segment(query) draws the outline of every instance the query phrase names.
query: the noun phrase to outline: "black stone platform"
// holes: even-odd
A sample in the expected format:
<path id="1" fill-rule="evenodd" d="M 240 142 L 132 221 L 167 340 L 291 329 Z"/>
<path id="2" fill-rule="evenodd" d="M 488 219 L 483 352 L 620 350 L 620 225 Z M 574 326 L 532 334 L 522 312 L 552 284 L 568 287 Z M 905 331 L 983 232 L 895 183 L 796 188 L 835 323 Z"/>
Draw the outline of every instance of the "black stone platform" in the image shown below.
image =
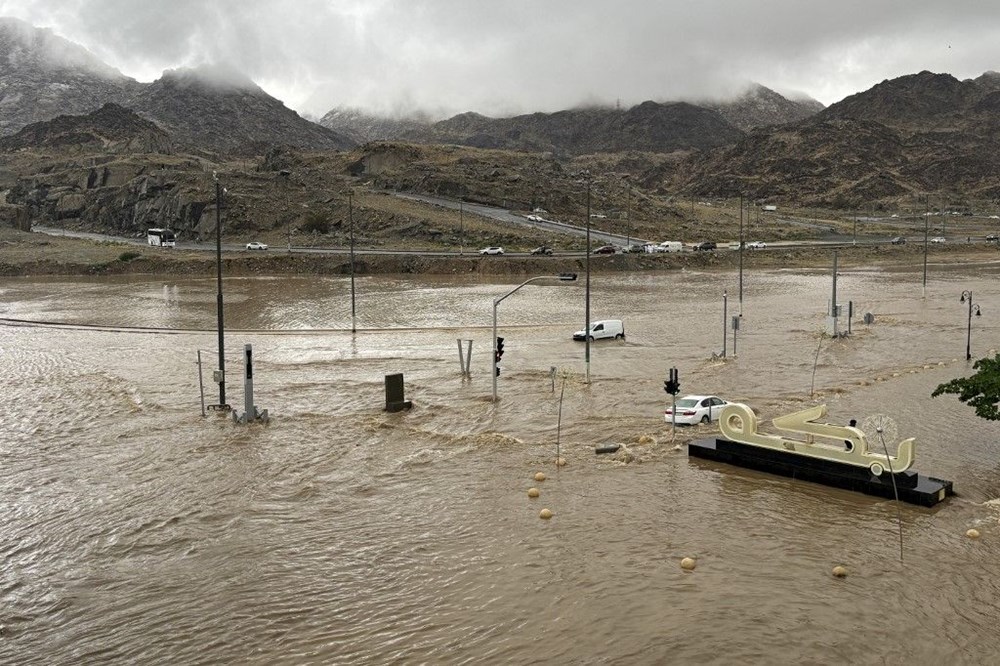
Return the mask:
<path id="1" fill-rule="evenodd" d="M 884 473 L 880 476 L 873 475 L 868 468 L 836 462 L 769 448 L 750 445 L 719 438 L 692 441 L 688 446 L 689 456 L 712 460 L 747 468 L 886 498 L 894 499 L 893 476 L 900 501 L 930 507 L 955 494 L 952 482 L 924 476 L 912 471 L 893 474 Z"/>

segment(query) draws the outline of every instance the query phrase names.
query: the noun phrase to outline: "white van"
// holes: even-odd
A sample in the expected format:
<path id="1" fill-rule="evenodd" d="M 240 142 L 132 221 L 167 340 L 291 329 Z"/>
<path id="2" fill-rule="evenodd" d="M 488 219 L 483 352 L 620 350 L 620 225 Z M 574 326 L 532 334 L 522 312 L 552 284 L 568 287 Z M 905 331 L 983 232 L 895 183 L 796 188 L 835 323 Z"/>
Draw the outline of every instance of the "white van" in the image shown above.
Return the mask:
<path id="1" fill-rule="evenodd" d="M 665 241 L 659 244 L 660 252 L 679 252 L 683 251 L 683 244 L 678 241 Z"/>
<path id="2" fill-rule="evenodd" d="M 590 331 L 589 335 L 585 335 L 584 329 L 573 333 L 573 340 L 584 340 L 588 337 L 592 340 L 605 338 L 624 339 L 625 335 L 622 320 L 602 320 L 591 322 Z"/>

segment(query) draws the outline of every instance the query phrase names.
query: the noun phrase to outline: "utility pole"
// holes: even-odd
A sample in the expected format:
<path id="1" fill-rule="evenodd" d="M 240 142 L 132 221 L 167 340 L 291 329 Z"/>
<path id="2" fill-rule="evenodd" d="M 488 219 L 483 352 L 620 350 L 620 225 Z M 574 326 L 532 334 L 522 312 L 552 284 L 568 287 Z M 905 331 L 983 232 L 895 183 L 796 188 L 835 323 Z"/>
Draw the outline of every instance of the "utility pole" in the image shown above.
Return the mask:
<path id="1" fill-rule="evenodd" d="M 219 405 L 221 409 L 226 409 L 225 360 L 224 329 L 224 316 L 222 282 L 221 235 L 221 221 L 222 187 L 217 177 L 213 172 L 213 177 L 215 181 L 216 207 L 216 248 L 217 270 L 217 322 L 219 369 L 219 382 L 220 400 Z"/>
<path id="2" fill-rule="evenodd" d="M 740 316 L 742 316 L 743 296 L 743 263 L 744 241 L 743 208 L 743 195 L 741 191 L 740 198 L 739 255 L 739 304 Z M 749 203 L 748 201 L 747 218 L 749 222 Z"/>
<path id="3" fill-rule="evenodd" d="M 630 197 L 631 189 L 629 181 L 626 175 L 627 199 L 627 212 L 626 216 L 627 230 L 627 238 L 626 247 L 631 246 L 630 237 L 631 228 L 630 201 Z"/>
<path id="4" fill-rule="evenodd" d="M 590 283 L 591 279 L 590 270 L 591 240 L 590 218 L 591 210 L 591 177 L 589 171 L 586 175 L 587 181 L 586 249 L 585 268 L 586 275 L 585 294 L 585 352 L 586 384 L 590 385 L 591 340 L 590 329 Z"/>
<path id="5" fill-rule="evenodd" d="M 926 299 L 927 277 L 928 243 L 929 239 L 929 206 L 928 199 L 925 195 L 925 211 L 924 215 L 925 223 L 924 251 L 923 262 L 923 286 L 922 297 Z"/>
<path id="6" fill-rule="evenodd" d="M 354 243 L 353 203 L 353 191 L 348 191 L 349 207 L 350 250 L 350 269 L 351 291 L 351 305 L 352 327 L 352 333 L 356 333 L 356 314 L 355 291 L 355 266 Z"/>

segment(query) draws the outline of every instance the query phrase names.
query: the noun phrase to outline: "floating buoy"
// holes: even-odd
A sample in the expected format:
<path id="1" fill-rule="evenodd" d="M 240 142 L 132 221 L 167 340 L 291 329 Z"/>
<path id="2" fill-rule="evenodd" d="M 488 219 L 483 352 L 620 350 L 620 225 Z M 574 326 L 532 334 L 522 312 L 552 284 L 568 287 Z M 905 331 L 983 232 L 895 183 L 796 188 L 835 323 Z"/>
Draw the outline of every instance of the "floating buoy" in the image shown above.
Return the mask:
<path id="1" fill-rule="evenodd" d="M 832 573 L 833 576 L 839 578 L 843 578 L 847 576 L 847 569 L 840 565 L 838 565 L 833 568 Z"/>
<path id="2" fill-rule="evenodd" d="M 681 560 L 680 565 L 683 570 L 688 571 L 693 571 L 696 566 L 696 560 L 690 557 L 686 557 Z"/>
<path id="3" fill-rule="evenodd" d="M 534 480 L 540 482 L 544 481 L 546 479 L 546 475 L 542 472 L 537 472 L 534 476 Z"/>
<path id="4" fill-rule="evenodd" d="M 550 519 L 554 514 L 547 508 L 545 508 L 540 511 L 539 517 L 546 520 Z"/>
<path id="5" fill-rule="evenodd" d="M 562 457 L 558 457 L 556 460 L 556 465 L 560 467 L 566 465 L 567 463 L 566 459 Z"/>
<path id="6" fill-rule="evenodd" d="M 977 529 L 972 528 L 968 530 L 967 529 L 966 536 L 972 539 L 976 539 L 980 537 L 980 533 Z"/>
<path id="7" fill-rule="evenodd" d="M 538 489 L 533 487 L 532 487 L 528 489 L 527 493 L 530 499 L 531 498 L 535 498 L 539 497 L 540 493 Z"/>

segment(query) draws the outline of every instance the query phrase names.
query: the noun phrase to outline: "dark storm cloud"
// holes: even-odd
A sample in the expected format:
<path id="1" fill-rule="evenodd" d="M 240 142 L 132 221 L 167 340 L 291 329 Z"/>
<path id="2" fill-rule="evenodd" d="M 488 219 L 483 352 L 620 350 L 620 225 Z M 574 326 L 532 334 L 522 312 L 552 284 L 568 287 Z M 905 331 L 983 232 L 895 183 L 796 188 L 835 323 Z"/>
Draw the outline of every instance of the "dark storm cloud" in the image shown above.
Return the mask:
<path id="1" fill-rule="evenodd" d="M 392 114 L 421 109 L 437 115 L 473 110 L 490 115 L 568 108 L 582 103 L 633 104 L 646 100 L 697 99 L 730 95 L 752 80 L 786 93 L 800 91 L 828 104 L 892 77 L 928 70 L 969 78 L 1000 67 L 1000 2 L 964 0 L 948 2 L 918 0 L 813 2 L 804 0 L 599 2 L 595 0 L 524 0 L 508 2 L 465 0 L 145 0 L 0 0 L 0 15 L 15 16 L 79 43 L 109 64 L 141 80 L 156 79 L 165 68 L 221 63 L 243 72 L 292 108 L 317 116 L 338 105 L 358 106 Z"/>

